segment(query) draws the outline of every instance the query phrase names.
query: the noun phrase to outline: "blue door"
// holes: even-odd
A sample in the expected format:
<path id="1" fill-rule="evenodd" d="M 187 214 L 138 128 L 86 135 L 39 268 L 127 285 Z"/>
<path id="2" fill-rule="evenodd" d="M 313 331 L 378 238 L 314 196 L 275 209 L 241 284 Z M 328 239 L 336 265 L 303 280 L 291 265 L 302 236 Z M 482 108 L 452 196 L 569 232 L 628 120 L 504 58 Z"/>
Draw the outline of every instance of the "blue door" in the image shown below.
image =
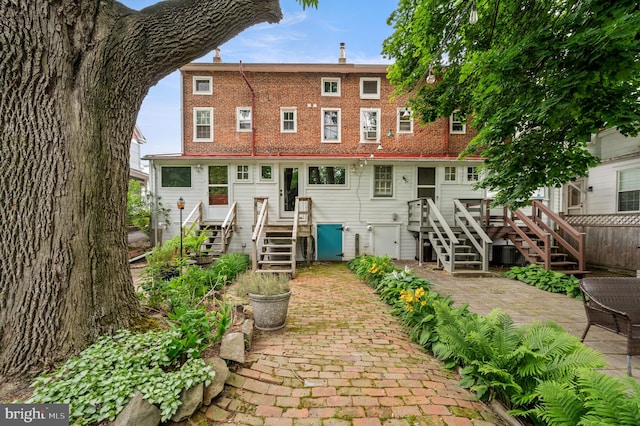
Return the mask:
<path id="1" fill-rule="evenodd" d="M 342 241 L 342 224 L 317 224 L 317 261 L 342 261 L 343 254 Z"/>

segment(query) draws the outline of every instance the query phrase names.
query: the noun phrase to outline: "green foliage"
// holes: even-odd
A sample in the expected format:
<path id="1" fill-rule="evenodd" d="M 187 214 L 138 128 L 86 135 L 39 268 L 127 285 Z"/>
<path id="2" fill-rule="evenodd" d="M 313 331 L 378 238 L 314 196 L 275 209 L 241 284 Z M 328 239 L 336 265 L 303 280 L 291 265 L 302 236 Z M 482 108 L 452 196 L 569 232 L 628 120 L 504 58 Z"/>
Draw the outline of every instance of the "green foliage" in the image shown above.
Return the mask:
<path id="1" fill-rule="evenodd" d="M 140 182 L 133 179 L 129 181 L 127 196 L 127 222 L 128 226 L 135 226 L 148 233 L 149 229 L 150 209 L 148 200 L 142 195 L 142 188 Z"/>
<path id="2" fill-rule="evenodd" d="M 571 426 L 575 425 L 590 426 L 630 426 L 640 424 L 640 385 L 631 378 L 612 377 L 589 369 L 584 369 L 576 372 L 576 376 L 574 380 L 564 382 L 554 381 L 542 382 L 537 389 L 537 393 L 540 403 L 536 408 L 532 410 L 533 414 L 551 426 Z"/>
<path id="3" fill-rule="evenodd" d="M 168 323 L 174 332 L 167 354 L 170 359 L 180 359 L 182 362 L 188 358 L 199 358 L 204 350 L 210 346 L 213 337 L 212 330 L 216 327 L 215 322 L 216 317 L 214 313 L 207 313 L 205 308 L 192 308 L 178 307 L 168 314 Z"/>
<path id="4" fill-rule="evenodd" d="M 375 288 L 380 282 L 386 274 L 393 272 L 394 270 L 398 270 L 393 264 L 390 258 L 387 256 L 360 255 L 348 262 L 348 266 L 356 275 L 359 278 Z"/>
<path id="5" fill-rule="evenodd" d="M 394 61 L 389 70 L 389 78 L 400 94 L 410 94 L 409 106 L 422 121 L 431 122 L 440 117 L 447 117 L 456 109 L 473 117 L 473 126 L 478 132 L 464 155 L 482 154 L 485 158 L 483 179 L 479 186 L 498 191 L 494 198 L 497 204 L 516 206 L 524 204 L 538 187 L 560 185 L 586 173 L 597 161 L 585 148 L 590 135 L 606 127 L 618 127 L 624 134 L 635 135 L 640 129 L 640 105 L 637 101 L 640 84 L 640 12 L 636 0 L 563 2 L 548 0 L 525 3 L 514 0 L 475 2 L 440 0 L 399 0 L 398 9 L 387 19 L 395 32 L 383 42 L 383 54 Z M 471 4 L 477 5 L 479 20 L 474 26 L 468 22 Z M 430 69 L 437 78 L 437 84 L 424 84 Z"/>
<path id="6" fill-rule="evenodd" d="M 431 287 L 432 283 L 425 279 L 412 274 L 410 270 L 406 269 L 403 271 L 393 270 L 393 271 L 383 276 L 376 288 L 376 292 L 379 293 L 381 300 L 388 304 L 392 305 L 399 301 L 403 291 L 414 290 L 420 288 L 427 289 Z"/>
<path id="7" fill-rule="evenodd" d="M 555 293 L 561 293 L 566 294 L 572 297 L 581 297 L 579 286 L 579 279 L 572 275 L 568 275 L 550 270 L 546 270 L 538 265 L 532 264 L 521 267 L 514 267 L 503 273 L 503 276 L 520 281 L 529 285 L 535 286 L 543 290 Z"/>
<path id="8" fill-rule="evenodd" d="M 173 340 L 178 335 L 174 332 L 158 331 L 141 334 L 133 334 L 125 329 L 112 336 L 104 336 L 76 357 L 70 359 L 61 367 L 50 375 L 40 375 L 33 384 L 34 392 L 28 403 L 61 403 L 70 404 L 70 423 L 82 425 L 94 424 L 106 420 L 112 421 L 133 396 L 136 390 L 140 391 L 149 402 L 160 407 L 162 420 L 167 420 L 175 413 L 180 403 L 179 398 L 181 391 L 202 382 L 209 383 L 213 377 L 212 369 L 199 359 L 189 359 L 182 365 L 176 364 L 168 355 Z"/>
<path id="9" fill-rule="evenodd" d="M 247 270 L 249 266 L 249 255 L 238 253 L 228 253 L 222 255 L 215 263 L 212 268 L 216 273 L 220 282 L 226 285 L 230 283 L 241 273 Z"/>

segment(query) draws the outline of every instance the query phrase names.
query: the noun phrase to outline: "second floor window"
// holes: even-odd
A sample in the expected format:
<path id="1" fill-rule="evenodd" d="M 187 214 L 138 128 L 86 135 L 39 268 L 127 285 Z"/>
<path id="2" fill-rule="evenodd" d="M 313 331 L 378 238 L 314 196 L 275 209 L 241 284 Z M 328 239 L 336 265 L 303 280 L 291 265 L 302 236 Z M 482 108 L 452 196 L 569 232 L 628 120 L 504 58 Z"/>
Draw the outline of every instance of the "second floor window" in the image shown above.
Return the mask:
<path id="1" fill-rule="evenodd" d="M 194 122 L 194 131 L 193 140 L 197 142 L 213 142 L 213 108 L 194 108 L 193 112 Z"/>
<path id="2" fill-rule="evenodd" d="M 322 109 L 321 113 L 322 115 L 322 142 L 340 142 L 340 109 Z"/>
<path id="3" fill-rule="evenodd" d="M 237 107 L 237 131 L 242 132 L 252 131 L 252 111 L 250 107 Z"/>
<path id="4" fill-rule="evenodd" d="M 453 182 L 457 181 L 457 167 L 450 166 L 446 166 L 444 169 L 444 181 L 447 182 Z"/>
<path id="5" fill-rule="evenodd" d="M 361 109 L 361 118 L 360 122 L 362 131 L 361 134 L 361 142 L 378 142 L 380 139 L 380 132 L 379 123 L 380 109 Z"/>
<path id="6" fill-rule="evenodd" d="M 469 182 L 477 182 L 479 178 L 478 171 L 477 167 L 467 167 L 466 170 L 467 170 L 466 175 L 466 181 Z"/>
<path id="7" fill-rule="evenodd" d="M 249 166 L 247 165 L 237 165 L 236 174 L 236 180 L 239 181 L 248 181 L 250 178 Z"/>
<path id="8" fill-rule="evenodd" d="M 297 122 L 296 115 L 297 117 L 297 112 L 296 108 L 281 108 L 281 133 L 293 133 L 297 132 Z"/>

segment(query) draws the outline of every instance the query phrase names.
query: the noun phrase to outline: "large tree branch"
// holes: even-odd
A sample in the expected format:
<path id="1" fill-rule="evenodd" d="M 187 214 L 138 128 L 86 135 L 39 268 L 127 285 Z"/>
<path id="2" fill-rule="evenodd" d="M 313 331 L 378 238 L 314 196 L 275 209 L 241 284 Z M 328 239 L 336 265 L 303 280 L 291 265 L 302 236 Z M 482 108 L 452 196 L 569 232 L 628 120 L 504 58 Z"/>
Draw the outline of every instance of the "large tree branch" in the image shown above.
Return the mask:
<path id="1" fill-rule="evenodd" d="M 283 17 L 278 0 L 166 0 L 126 16 L 129 35 L 127 43 L 131 47 L 132 59 L 137 67 L 143 66 L 139 77 L 145 76 L 150 79 L 150 86 L 179 67 L 207 53 L 232 38 L 245 29 L 258 23 L 264 22 L 275 23 Z"/>

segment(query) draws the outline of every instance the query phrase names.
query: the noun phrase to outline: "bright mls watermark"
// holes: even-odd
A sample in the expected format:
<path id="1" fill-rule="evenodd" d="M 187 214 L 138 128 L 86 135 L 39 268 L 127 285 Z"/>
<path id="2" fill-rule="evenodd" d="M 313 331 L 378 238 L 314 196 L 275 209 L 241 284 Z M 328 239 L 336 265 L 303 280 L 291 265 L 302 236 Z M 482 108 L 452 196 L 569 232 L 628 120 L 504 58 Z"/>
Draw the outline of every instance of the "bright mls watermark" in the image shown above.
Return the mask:
<path id="1" fill-rule="evenodd" d="M 0 425 L 4 426 L 25 425 L 48 426 L 69 426 L 69 404 L 0 404 Z"/>

